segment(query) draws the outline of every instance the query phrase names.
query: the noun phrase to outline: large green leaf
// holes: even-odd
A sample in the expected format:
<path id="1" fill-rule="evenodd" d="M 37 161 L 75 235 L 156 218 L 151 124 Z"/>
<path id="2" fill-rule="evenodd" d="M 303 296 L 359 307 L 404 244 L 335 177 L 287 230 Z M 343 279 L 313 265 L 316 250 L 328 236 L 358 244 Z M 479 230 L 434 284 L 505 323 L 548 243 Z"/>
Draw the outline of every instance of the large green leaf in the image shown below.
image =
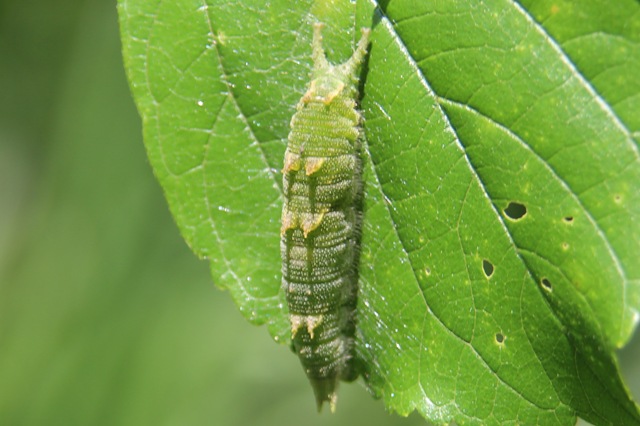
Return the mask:
<path id="1" fill-rule="evenodd" d="M 121 0 L 119 5 L 125 63 L 143 123 L 147 152 L 184 238 L 198 255 L 209 258 L 215 283 L 229 290 L 244 315 L 257 324 L 265 323 L 276 340 L 288 343 L 288 319 L 280 287 L 279 230 L 281 165 L 291 114 L 305 87 L 310 66 L 311 22 L 326 22 L 325 39 L 330 60 L 337 63 L 348 57 L 363 25 L 374 28 L 362 100 L 367 141 L 364 160 L 365 208 L 358 304 L 358 355 L 366 366 L 365 383 L 392 409 L 404 414 L 416 409 L 431 421 L 467 424 L 574 424 L 576 414 L 596 424 L 640 424 L 640 416 L 619 377 L 614 351 L 628 340 L 637 322 L 640 276 L 640 191 L 639 127 L 640 79 L 634 71 L 640 61 L 640 7 L 637 2 L 587 1 L 578 8 L 569 2 L 447 2 L 299 1 L 197 1 Z"/>

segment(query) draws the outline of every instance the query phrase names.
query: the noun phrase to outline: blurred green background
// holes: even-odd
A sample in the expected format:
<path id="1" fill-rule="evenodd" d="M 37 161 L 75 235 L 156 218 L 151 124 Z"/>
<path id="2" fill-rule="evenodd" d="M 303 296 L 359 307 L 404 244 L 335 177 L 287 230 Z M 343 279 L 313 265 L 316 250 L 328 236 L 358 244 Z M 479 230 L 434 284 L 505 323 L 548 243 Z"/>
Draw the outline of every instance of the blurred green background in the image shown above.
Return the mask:
<path id="1" fill-rule="evenodd" d="M 127 87 L 121 59 L 115 2 L 102 0 L 0 0 L 0 425 L 339 425 L 343 424 L 402 425 L 425 424 L 417 414 L 405 419 L 385 412 L 381 403 L 372 399 L 361 384 L 342 385 L 337 413 L 316 415 L 313 395 L 296 357 L 284 346 L 274 344 L 264 328 L 253 327 L 243 319 L 228 295 L 214 288 L 206 263 L 193 257 L 179 235 L 145 157 L 139 119 Z M 636 338 L 621 354 L 622 368 L 636 397 L 640 393 L 640 339 Z"/>

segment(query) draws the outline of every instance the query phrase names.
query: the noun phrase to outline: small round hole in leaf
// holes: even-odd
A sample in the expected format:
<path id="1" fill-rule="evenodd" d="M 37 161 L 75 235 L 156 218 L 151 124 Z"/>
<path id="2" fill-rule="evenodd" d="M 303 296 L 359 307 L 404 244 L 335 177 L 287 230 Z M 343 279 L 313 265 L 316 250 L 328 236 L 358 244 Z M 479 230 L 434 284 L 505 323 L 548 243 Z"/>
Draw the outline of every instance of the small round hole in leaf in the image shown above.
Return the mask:
<path id="1" fill-rule="evenodd" d="M 572 223 L 574 219 L 572 216 L 567 216 L 563 218 L 564 222 L 568 223 Z"/>
<path id="2" fill-rule="evenodd" d="M 487 278 L 490 278 L 492 275 L 494 271 L 494 265 L 489 261 L 485 259 L 484 259 L 482 263 L 483 270 Z"/>
<path id="3" fill-rule="evenodd" d="M 546 278 L 542 278 L 541 283 L 544 288 L 548 291 L 552 291 L 552 285 L 550 281 Z"/>
<path id="4" fill-rule="evenodd" d="M 527 209 L 525 205 L 520 203 L 514 202 L 510 202 L 504 210 L 505 215 L 511 219 L 515 220 L 519 220 L 523 218 L 527 213 Z"/>
<path id="5" fill-rule="evenodd" d="M 502 333 L 496 333 L 495 338 L 496 342 L 499 344 L 505 343 L 504 342 L 506 338 Z"/>

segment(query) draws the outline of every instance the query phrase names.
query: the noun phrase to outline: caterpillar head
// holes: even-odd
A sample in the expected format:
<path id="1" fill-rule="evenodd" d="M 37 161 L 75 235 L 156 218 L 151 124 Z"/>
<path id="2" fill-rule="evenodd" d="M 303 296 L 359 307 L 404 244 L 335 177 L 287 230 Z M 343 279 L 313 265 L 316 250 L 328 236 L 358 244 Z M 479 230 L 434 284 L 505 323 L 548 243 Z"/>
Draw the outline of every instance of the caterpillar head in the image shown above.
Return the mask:
<path id="1" fill-rule="evenodd" d="M 317 77 L 312 81 L 308 90 L 302 100 L 307 103 L 312 101 L 321 102 L 325 104 L 329 104 L 337 96 L 342 92 L 345 87 L 345 82 L 338 76 L 334 73 L 326 73 Z"/>

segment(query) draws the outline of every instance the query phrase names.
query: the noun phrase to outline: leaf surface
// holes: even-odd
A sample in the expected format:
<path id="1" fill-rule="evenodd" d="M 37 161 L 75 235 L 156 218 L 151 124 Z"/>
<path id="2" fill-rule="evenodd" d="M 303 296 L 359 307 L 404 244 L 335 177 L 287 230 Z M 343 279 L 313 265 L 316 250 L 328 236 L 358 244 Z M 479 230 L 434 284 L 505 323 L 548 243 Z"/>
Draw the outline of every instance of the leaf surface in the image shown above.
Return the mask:
<path id="1" fill-rule="evenodd" d="M 640 424 L 640 418 L 619 377 L 613 351 L 628 341 L 637 320 L 640 240 L 639 160 L 637 143 L 639 78 L 632 72 L 638 60 L 638 3 L 592 1 L 578 13 L 570 3 L 492 1 L 479 3 L 383 2 L 234 2 L 121 0 L 119 5 L 124 55 L 131 86 L 144 122 L 145 142 L 149 157 L 184 239 L 198 255 L 209 258 L 215 283 L 227 289 L 250 321 L 267 324 L 276 341 L 289 342 L 288 320 L 280 283 L 279 234 L 282 159 L 291 115 L 309 80 L 311 22 L 326 22 L 325 41 L 330 61 L 337 63 L 349 57 L 361 26 L 372 27 L 373 33 L 362 96 L 367 142 L 364 158 L 365 206 L 359 283 L 357 356 L 363 361 L 366 385 L 392 409 L 406 415 L 415 408 L 431 421 L 465 424 L 574 424 L 576 414 L 595 424 Z"/>

